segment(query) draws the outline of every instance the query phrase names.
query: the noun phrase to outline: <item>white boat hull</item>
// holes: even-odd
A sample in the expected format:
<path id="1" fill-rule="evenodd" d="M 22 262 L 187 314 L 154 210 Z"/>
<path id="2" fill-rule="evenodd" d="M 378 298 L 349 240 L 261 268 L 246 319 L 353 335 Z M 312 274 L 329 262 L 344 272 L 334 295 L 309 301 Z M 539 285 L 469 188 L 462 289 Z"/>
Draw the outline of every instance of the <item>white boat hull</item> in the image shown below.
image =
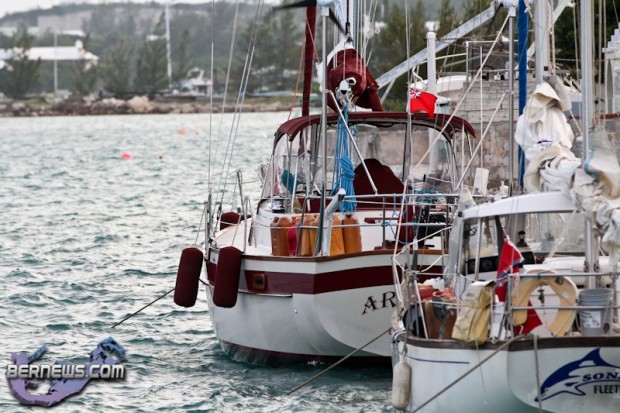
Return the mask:
<path id="1" fill-rule="evenodd" d="M 234 359 L 259 364 L 287 364 L 291 362 L 333 362 L 363 347 L 355 356 L 353 363 L 374 364 L 389 364 L 391 338 L 387 331 L 396 302 L 391 263 L 392 255 L 390 251 L 354 254 L 349 257 L 290 258 L 244 257 L 242 261 L 239 288 L 236 304 L 231 308 L 223 308 L 215 305 L 212 298 L 215 285 L 210 281 L 208 298 L 210 313 L 217 336 L 226 352 Z M 261 292 L 252 286 L 252 276 L 258 273 L 264 275 L 267 288 Z M 211 274 L 217 262 L 218 250 L 212 250 L 208 258 Z M 428 256 L 428 260 L 437 260 L 438 254 Z"/>
<path id="2" fill-rule="evenodd" d="M 533 338 L 519 339 L 501 348 L 507 342 L 500 341 L 477 348 L 468 348 L 453 340 L 432 340 L 416 338 L 398 339 L 393 345 L 395 363 L 406 345 L 405 359 L 412 369 L 410 402 L 406 410 L 411 412 L 422 407 L 421 412 L 449 412 L 454 411 L 488 413 L 495 412 L 509 413 L 546 412 L 570 413 L 575 412 L 617 413 L 620 400 L 620 337 L 600 336 L 599 337 L 539 338 L 535 344 Z"/>

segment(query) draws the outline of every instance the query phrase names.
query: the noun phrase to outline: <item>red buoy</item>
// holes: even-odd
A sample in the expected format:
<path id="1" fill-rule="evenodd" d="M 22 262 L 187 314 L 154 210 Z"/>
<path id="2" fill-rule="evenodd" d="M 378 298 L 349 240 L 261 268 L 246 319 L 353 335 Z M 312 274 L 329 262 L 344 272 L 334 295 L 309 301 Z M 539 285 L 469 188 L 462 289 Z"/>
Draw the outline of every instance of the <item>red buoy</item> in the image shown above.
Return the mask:
<path id="1" fill-rule="evenodd" d="M 217 307 L 231 308 L 236 305 L 240 276 L 242 252 L 238 249 L 231 246 L 220 249 L 216 270 L 216 280 L 213 295 L 213 302 Z"/>
<path id="2" fill-rule="evenodd" d="M 199 282 L 202 267 L 203 257 L 202 251 L 197 248 L 191 247 L 183 250 L 179 264 L 174 295 L 174 301 L 177 305 L 185 307 L 191 307 L 195 304 L 198 292 Z"/>

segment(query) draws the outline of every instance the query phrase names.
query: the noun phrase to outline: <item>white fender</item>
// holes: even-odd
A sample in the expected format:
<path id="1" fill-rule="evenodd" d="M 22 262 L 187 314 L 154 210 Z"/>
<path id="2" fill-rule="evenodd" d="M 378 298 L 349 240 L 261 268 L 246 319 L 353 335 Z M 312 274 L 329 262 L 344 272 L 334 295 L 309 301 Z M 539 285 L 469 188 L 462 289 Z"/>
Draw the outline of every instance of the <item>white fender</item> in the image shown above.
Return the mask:
<path id="1" fill-rule="evenodd" d="M 405 410 L 409 403 L 409 398 L 411 387 L 411 378 L 412 368 L 403 360 L 401 360 L 397 363 L 396 363 L 393 369 L 392 401 L 392 406 L 397 410 Z"/>

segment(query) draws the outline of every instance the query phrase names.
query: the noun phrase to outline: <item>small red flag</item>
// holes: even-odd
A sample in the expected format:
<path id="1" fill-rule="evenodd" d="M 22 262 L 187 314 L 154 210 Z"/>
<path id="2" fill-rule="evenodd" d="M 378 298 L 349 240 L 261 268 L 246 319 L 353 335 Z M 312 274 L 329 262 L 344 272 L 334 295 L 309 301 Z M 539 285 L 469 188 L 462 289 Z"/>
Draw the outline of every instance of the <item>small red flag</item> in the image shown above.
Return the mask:
<path id="1" fill-rule="evenodd" d="M 503 247 L 500 255 L 497 276 L 497 281 L 495 291 L 500 301 L 504 302 L 506 297 L 506 286 L 508 279 L 508 274 L 518 272 L 523 263 L 523 256 L 515 245 L 511 242 L 509 237 L 505 236 Z M 527 309 L 527 318 L 524 324 L 517 326 L 515 334 L 526 334 L 543 323 L 534 309 Z M 528 299 L 528 306 L 531 306 L 531 302 Z"/>
<path id="2" fill-rule="evenodd" d="M 427 112 L 432 118 L 434 115 L 435 107 L 435 103 L 438 97 L 430 93 L 421 91 L 416 89 L 410 89 L 409 98 L 409 111 L 412 113 L 418 111 Z"/>

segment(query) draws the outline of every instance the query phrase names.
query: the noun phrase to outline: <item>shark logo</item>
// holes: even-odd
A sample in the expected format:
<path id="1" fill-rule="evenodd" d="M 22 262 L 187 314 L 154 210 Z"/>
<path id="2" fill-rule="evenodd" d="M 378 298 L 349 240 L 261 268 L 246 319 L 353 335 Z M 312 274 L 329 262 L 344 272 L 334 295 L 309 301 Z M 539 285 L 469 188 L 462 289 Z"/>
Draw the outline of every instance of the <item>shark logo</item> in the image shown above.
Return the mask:
<path id="1" fill-rule="evenodd" d="M 600 347 L 589 353 L 581 359 L 569 363 L 561 367 L 549 376 L 543 383 L 540 390 L 540 401 L 544 401 L 563 393 L 571 394 L 577 396 L 584 396 L 586 393 L 580 388 L 585 385 L 595 384 L 594 393 L 620 393 L 620 366 L 616 366 L 609 363 L 602 358 L 600 354 Z M 600 385 L 600 383 L 607 383 L 611 385 Z M 538 397 L 534 401 L 539 402 Z"/>

